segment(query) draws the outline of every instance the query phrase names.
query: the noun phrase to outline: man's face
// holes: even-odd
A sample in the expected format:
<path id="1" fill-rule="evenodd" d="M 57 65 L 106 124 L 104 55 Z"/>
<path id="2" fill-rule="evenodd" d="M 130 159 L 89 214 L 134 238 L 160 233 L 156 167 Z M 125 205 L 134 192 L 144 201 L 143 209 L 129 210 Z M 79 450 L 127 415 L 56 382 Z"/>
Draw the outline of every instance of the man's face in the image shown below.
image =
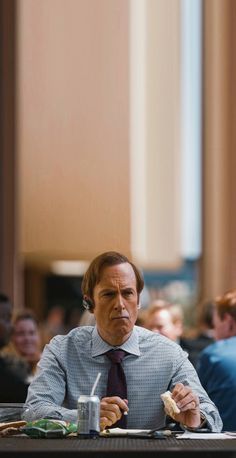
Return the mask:
<path id="1" fill-rule="evenodd" d="M 12 308 L 10 303 L 8 302 L 4 302 L 0 303 L 0 348 L 4 347 L 8 342 L 9 341 L 12 329 L 11 321 L 12 313 Z"/>
<path id="2" fill-rule="evenodd" d="M 100 281 L 94 288 L 93 300 L 95 305 L 94 310 L 98 331 L 101 337 L 107 342 L 112 345 L 119 345 L 127 340 L 131 333 L 137 318 L 138 310 L 138 297 L 135 274 L 132 267 L 129 263 L 123 263 L 114 266 L 106 267 L 103 269 Z"/>
<path id="3" fill-rule="evenodd" d="M 169 311 L 165 309 L 161 309 L 156 311 L 151 315 L 150 320 L 147 324 L 148 329 L 152 330 L 154 332 L 158 332 L 163 335 L 174 341 L 179 337 L 181 333 L 179 329 L 179 325 L 173 323 L 171 315 Z"/>

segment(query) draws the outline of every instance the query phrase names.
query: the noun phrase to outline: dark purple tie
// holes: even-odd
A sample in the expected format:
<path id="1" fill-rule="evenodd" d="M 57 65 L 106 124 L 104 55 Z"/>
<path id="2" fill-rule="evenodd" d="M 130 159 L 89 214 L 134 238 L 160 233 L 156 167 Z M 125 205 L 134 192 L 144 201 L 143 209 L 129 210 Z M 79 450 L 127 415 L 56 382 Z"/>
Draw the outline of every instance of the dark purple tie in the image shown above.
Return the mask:
<path id="1" fill-rule="evenodd" d="M 108 373 L 107 387 L 107 391 L 106 395 L 110 397 L 111 396 L 118 396 L 123 399 L 127 399 L 127 387 L 125 374 L 121 363 L 123 359 L 127 353 L 123 350 L 119 349 L 117 350 L 111 350 L 106 353 L 106 356 L 111 360 L 111 366 Z M 111 426 L 115 427 L 126 428 L 127 426 L 127 416 L 122 415 L 121 419 Z"/>

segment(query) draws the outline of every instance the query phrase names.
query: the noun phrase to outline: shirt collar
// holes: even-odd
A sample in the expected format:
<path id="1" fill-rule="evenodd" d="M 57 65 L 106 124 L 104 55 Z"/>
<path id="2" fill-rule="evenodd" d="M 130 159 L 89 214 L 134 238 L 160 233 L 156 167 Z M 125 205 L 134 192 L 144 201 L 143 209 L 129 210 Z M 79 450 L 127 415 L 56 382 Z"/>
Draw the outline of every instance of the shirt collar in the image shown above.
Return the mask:
<path id="1" fill-rule="evenodd" d="M 101 338 L 99 334 L 96 326 L 95 326 L 92 333 L 92 357 L 95 357 L 105 353 L 110 350 L 116 348 L 118 348 L 110 345 Z M 128 340 L 118 347 L 133 355 L 140 356 L 138 333 L 136 329 L 136 327 L 135 326 Z"/>

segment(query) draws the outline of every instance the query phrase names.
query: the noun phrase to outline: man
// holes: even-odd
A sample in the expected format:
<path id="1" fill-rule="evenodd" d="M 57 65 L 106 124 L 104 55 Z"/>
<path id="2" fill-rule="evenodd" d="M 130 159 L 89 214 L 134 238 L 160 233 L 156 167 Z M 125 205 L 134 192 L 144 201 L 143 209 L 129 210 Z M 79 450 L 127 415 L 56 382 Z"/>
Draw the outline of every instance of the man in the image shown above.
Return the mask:
<path id="1" fill-rule="evenodd" d="M 4 349 L 9 341 L 12 329 L 11 319 L 12 315 L 12 306 L 8 297 L 4 294 L 0 294 L 0 370 L 0 403 L 17 403 L 24 402 L 26 398 L 28 386 L 26 381 L 27 375 L 27 367 L 23 360 L 21 360 L 13 356 L 4 354 Z"/>
<path id="2" fill-rule="evenodd" d="M 95 393 L 101 398 L 100 417 L 101 429 L 115 425 L 127 411 L 127 428 L 157 429 L 164 427 L 166 415 L 160 395 L 169 389 L 181 412 L 174 419 L 189 428 L 198 428 L 205 423 L 211 430 L 220 431 L 222 423 L 217 410 L 201 386 L 195 371 L 180 346 L 160 335 L 135 325 L 139 306 L 139 297 L 143 287 L 143 280 L 137 268 L 124 256 L 115 252 L 108 252 L 100 255 L 93 260 L 83 279 L 82 288 L 86 307 L 95 315 L 96 327 L 85 326 L 74 329 L 66 336 L 57 336 L 46 346 L 39 364 L 39 371 L 29 389 L 26 405 L 28 409 L 25 415 L 25 419 L 51 417 L 77 422 L 77 400 L 80 395 L 90 393 L 97 374 L 101 371 L 101 377 Z M 111 363 L 106 353 L 118 348 L 126 352 L 122 365 L 126 377 L 127 387 L 127 398 L 114 395 L 107 395 L 107 378 Z"/>
<path id="3" fill-rule="evenodd" d="M 236 431 L 236 417 L 235 413 L 236 409 L 236 289 L 227 292 L 222 296 L 215 299 L 215 308 L 213 318 L 213 322 L 216 342 L 204 349 L 200 357 L 199 367 L 198 371 L 201 382 L 211 398 L 217 406 L 222 417 L 224 430 L 232 431 Z"/>

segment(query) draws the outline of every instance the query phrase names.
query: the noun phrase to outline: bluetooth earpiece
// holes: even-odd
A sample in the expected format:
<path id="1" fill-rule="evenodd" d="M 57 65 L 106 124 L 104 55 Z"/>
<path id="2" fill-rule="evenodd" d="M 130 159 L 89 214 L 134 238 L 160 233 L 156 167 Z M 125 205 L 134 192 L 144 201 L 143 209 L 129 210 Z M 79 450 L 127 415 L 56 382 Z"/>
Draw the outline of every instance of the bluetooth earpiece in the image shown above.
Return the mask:
<path id="1" fill-rule="evenodd" d="M 93 302 L 89 299 L 86 297 L 84 297 L 82 303 L 83 307 L 87 310 L 91 311 L 92 310 L 94 306 L 93 307 Z"/>
<path id="2" fill-rule="evenodd" d="M 141 308 L 141 304 L 140 303 L 137 305 L 137 309 L 140 309 Z"/>

